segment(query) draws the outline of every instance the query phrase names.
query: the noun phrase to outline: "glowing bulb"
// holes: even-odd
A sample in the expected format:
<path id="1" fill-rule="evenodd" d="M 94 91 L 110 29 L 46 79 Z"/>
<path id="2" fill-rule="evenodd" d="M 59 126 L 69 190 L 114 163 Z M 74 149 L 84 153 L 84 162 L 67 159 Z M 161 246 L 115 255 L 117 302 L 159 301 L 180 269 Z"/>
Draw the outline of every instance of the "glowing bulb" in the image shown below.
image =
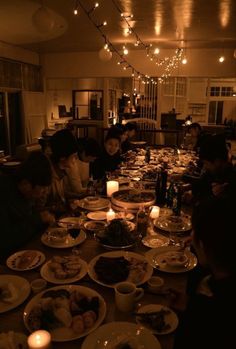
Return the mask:
<path id="1" fill-rule="evenodd" d="M 185 56 L 182 60 L 182 64 L 185 64 L 183 65 L 187 64 L 187 58 Z"/>
<path id="2" fill-rule="evenodd" d="M 78 10 L 76 9 L 74 9 L 74 13 L 73 11 L 74 15 L 76 15 L 78 14 Z"/>
<path id="3" fill-rule="evenodd" d="M 107 21 L 104 21 L 103 24 L 103 26 L 106 26 L 107 25 Z"/>
<path id="4" fill-rule="evenodd" d="M 219 58 L 219 62 L 222 63 L 224 62 L 225 58 L 226 57 L 222 56 L 220 57 Z"/>
<path id="5" fill-rule="evenodd" d="M 160 49 L 159 48 L 155 48 L 154 53 L 155 55 L 156 53 L 156 55 L 160 53 Z"/>
<path id="6" fill-rule="evenodd" d="M 127 48 L 125 47 L 123 47 L 123 51 L 124 55 L 128 55 L 129 52 Z"/>
<path id="7" fill-rule="evenodd" d="M 95 8 L 99 7 L 99 3 L 95 3 Z"/>

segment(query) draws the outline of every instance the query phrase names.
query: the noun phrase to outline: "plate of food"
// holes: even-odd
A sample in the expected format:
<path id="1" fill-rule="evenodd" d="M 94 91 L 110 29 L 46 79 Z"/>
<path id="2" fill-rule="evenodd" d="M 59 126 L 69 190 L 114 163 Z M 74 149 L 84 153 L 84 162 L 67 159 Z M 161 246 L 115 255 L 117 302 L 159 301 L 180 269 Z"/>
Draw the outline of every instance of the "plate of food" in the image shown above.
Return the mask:
<path id="1" fill-rule="evenodd" d="M 96 232 L 101 231 L 99 230 L 104 230 L 106 228 L 107 224 L 106 222 L 100 221 L 88 221 L 84 223 L 84 228 L 89 231 Z"/>
<path id="2" fill-rule="evenodd" d="M 38 294 L 31 299 L 24 310 L 23 319 L 26 327 L 31 333 L 39 329 L 44 329 L 50 332 L 53 341 L 58 342 L 65 342 L 77 339 L 86 336 L 97 328 L 104 320 L 106 313 L 106 304 L 102 296 L 94 290 L 86 287 L 75 285 L 66 285 L 62 286 L 57 286 L 44 291 Z"/>
<path id="3" fill-rule="evenodd" d="M 166 216 L 160 217 L 156 220 L 154 222 L 155 227 L 156 227 L 164 231 L 171 232 L 182 233 L 189 232 L 192 228 L 192 226 L 190 216 L 185 215 L 181 216 L 177 216 L 171 215 L 170 216 Z"/>
<path id="4" fill-rule="evenodd" d="M 13 275 L 0 275 L 0 313 L 3 313 L 10 310 L 15 308 L 19 305 L 23 303 L 29 295 L 31 290 L 29 282 L 25 279 L 21 277 Z"/>
<path id="5" fill-rule="evenodd" d="M 191 252 L 187 250 L 180 250 L 180 248 L 175 246 L 165 246 L 149 250 L 145 255 L 149 263 L 155 268 L 159 270 L 164 272 L 175 273 L 179 273 L 186 272 L 193 269 L 197 264 L 197 257 Z"/>
<path id="6" fill-rule="evenodd" d="M 175 312 L 169 308 L 163 305 L 157 304 L 149 304 L 139 308 L 136 314 L 136 321 L 139 325 L 143 326 L 155 334 L 159 335 L 163 335 L 168 334 L 176 330 L 178 326 L 179 321 L 177 316 Z"/>
<path id="7" fill-rule="evenodd" d="M 87 218 L 91 219 L 92 220 L 99 221 L 106 220 L 107 216 L 107 212 L 105 211 L 96 211 L 94 212 L 90 212 L 87 214 Z"/>
<path id="8" fill-rule="evenodd" d="M 87 263 L 82 259 L 78 256 L 72 255 L 66 256 L 55 256 L 41 267 L 40 274 L 45 280 L 54 284 L 70 284 L 80 280 L 87 274 Z"/>
<path id="9" fill-rule="evenodd" d="M 25 271 L 34 269 L 41 265 L 45 260 L 45 256 L 41 251 L 35 250 L 22 250 L 24 251 L 19 251 L 10 256 L 7 260 L 6 263 L 8 267 L 9 268 L 16 271 Z"/>
<path id="10" fill-rule="evenodd" d="M 71 216 L 73 217 L 66 217 L 62 218 L 58 221 L 58 225 L 62 227 L 65 227 L 66 228 L 71 225 L 77 225 L 79 226 L 81 222 L 81 218 L 79 217 L 75 217 Z"/>
<path id="11" fill-rule="evenodd" d="M 150 248 L 155 248 L 167 245 L 169 243 L 169 239 L 163 235 L 159 234 L 152 234 L 145 236 L 142 240 L 143 245 Z"/>
<path id="12" fill-rule="evenodd" d="M 136 284 L 136 285 L 140 285 L 146 282 L 152 276 L 153 270 L 152 266 L 148 264 L 144 256 L 133 252 L 125 251 L 119 250 L 121 251 L 113 251 L 104 253 L 97 256 L 90 261 L 88 268 L 88 273 L 91 279 L 96 282 L 106 287 L 114 288 L 115 284 L 122 281 L 130 281 Z"/>
<path id="13" fill-rule="evenodd" d="M 0 333 L 0 348 L 5 349 L 26 349 L 28 348 L 27 341 L 27 337 L 25 334 L 12 331 L 10 331 L 6 333 Z"/>
<path id="14" fill-rule="evenodd" d="M 108 249 L 126 249 L 134 246 L 137 241 L 139 240 L 139 236 L 135 230 L 135 223 L 121 219 L 114 219 L 107 225 L 101 230 L 95 232 L 95 239 L 104 247 Z"/>
<path id="15" fill-rule="evenodd" d="M 100 211 L 109 207 L 110 203 L 110 201 L 109 200 L 104 198 L 98 197 L 89 196 L 89 197 L 83 199 L 77 200 L 74 201 L 74 202 L 77 206 L 90 211 Z"/>
<path id="16" fill-rule="evenodd" d="M 161 349 L 160 343 L 156 337 L 148 330 L 142 326 L 129 322 L 111 322 L 101 326 L 92 333 L 86 337 L 82 345 L 81 349 L 120 349 L 124 348 L 137 349 Z"/>
<path id="17" fill-rule="evenodd" d="M 41 236 L 41 240 L 43 244 L 50 247 L 57 248 L 68 248 L 73 247 L 84 242 L 86 238 L 87 237 L 85 232 L 84 231 L 79 229 L 76 233 L 76 237 L 74 237 L 70 234 L 69 233 L 69 229 L 64 228 L 60 227 L 55 227 L 51 228 L 47 228 L 49 229 Z M 73 232 L 74 234 L 74 230 L 73 228 Z"/>

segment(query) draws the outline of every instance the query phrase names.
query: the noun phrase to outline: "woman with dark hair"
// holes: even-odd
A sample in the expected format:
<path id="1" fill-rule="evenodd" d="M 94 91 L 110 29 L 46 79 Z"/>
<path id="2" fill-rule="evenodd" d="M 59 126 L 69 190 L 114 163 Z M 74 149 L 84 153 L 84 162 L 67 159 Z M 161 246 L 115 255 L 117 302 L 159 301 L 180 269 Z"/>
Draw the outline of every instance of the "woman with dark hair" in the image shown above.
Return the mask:
<path id="1" fill-rule="evenodd" d="M 132 149 L 132 145 L 131 145 L 130 141 L 135 135 L 137 131 L 137 124 L 134 122 L 129 122 L 125 124 L 125 130 L 127 134 L 127 138 L 121 145 L 122 150 L 122 154 L 126 153 L 127 152 Z"/>
<path id="2" fill-rule="evenodd" d="M 0 249 L 0 256 L 9 252 L 21 246 L 28 241 L 43 228 L 44 224 L 55 222 L 54 216 L 47 211 L 38 212 L 35 208 L 36 201 L 41 199 L 45 194 L 52 181 L 52 175 L 50 163 L 46 156 L 40 152 L 32 152 L 27 159 L 23 162 L 14 176 L 8 175 L 0 175 L 0 220 L 1 224 L 0 233 L 1 238 Z"/>
<path id="3" fill-rule="evenodd" d="M 113 133 L 108 133 L 106 137 L 104 142 L 104 146 L 100 157 L 95 160 L 91 168 L 94 179 L 101 179 L 105 177 L 106 172 L 112 172 L 116 170 L 119 166 L 122 161 L 122 159 L 120 155 L 120 146 L 121 142 L 120 138 L 117 134 Z"/>
<path id="4" fill-rule="evenodd" d="M 203 347 L 216 349 L 231 348 L 235 347 L 235 323 L 231 319 L 236 310 L 236 263 L 235 254 L 236 234 L 233 228 L 235 225 L 235 200 L 215 199 L 203 203 L 195 208 L 192 216 L 193 232 L 193 246 L 196 252 L 199 264 L 208 271 L 208 275 L 199 283 L 194 293 L 191 294 L 188 300 L 186 309 L 182 315 L 179 327 L 176 334 L 175 349 L 181 349 L 185 348 L 198 349 Z"/>

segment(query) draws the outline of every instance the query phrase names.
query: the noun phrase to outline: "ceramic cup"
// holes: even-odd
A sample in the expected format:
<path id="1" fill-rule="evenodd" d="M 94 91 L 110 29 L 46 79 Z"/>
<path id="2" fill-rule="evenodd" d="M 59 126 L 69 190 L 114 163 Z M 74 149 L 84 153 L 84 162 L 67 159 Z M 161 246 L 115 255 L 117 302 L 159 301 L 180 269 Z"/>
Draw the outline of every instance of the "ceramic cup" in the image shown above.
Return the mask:
<path id="1" fill-rule="evenodd" d="M 148 289 L 153 293 L 158 293 L 163 291 L 164 281 L 161 277 L 155 276 L 151 277 L 148 281 Z"/>
<path id="2" fill-rule="evenodd" d="M 124 312 L 128 312 L 133 310 L 136 302 L 144 295 L 144 290 L 141 288 L 137 288 L 136 285 L 130 282 L 121 282 L 115 285 L 115 300 L 116 306 L 120 311 Z"/>
<path id="3" fill-rule="evenodd" d="M 47 284 L 47 281 L 41 278 L 37 279 L 36 279 L 31 282 L 31 286 L 32 292 L 36 294 L 37 293 L 41 292 L 42 291 L 46 288 Z"/>

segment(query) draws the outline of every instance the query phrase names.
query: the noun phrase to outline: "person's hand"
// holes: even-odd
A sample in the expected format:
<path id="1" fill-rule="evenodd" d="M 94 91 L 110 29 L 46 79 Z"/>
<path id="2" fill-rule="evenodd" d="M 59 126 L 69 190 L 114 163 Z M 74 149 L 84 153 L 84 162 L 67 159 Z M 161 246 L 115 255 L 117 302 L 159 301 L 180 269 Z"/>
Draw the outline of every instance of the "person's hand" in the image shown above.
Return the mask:
<path id="1" fill-rule="evenodd" d="M 43 211 L 41 212 L 40 213 L 41 219 L 43 223 L 48 224 L 50 225 L 55 223 L 56 219 L 55 219 L 54 215 L 47 211 Z"/>
<path id="2" fill-rule="evenodd" d="M 224 192 L 225 188 L 228 184 L 229 183 L 222 183 L 224 184 L 216 183 L 212 183 L 212 192 L 214 196 L 218 196 L 222 194 Z"/>

